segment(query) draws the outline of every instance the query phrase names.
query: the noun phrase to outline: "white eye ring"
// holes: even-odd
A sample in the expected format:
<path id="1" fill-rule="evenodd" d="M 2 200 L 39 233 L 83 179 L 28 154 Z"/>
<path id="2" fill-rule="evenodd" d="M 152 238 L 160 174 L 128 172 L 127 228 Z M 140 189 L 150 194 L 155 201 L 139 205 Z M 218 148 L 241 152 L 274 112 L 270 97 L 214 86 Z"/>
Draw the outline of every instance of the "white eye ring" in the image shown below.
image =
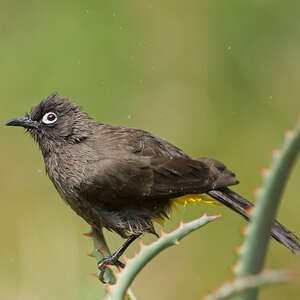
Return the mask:
<path id="1" fill-rule="evenodd" d="M 45 114 L 42 119 L 42 122 L 47 125 L 50 124 L 52 124 L 56 122 L 57 120 L 57 115 L 53 112 L 49 112 Z"/>

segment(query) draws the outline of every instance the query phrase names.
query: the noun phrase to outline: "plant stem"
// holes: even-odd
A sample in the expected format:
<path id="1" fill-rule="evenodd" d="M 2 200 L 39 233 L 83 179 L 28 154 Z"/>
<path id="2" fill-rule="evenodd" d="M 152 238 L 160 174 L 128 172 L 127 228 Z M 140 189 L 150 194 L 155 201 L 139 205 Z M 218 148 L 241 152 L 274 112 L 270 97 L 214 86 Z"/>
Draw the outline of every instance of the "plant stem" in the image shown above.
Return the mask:
<path id="1" fill-rule="evenodd" d="M 166 248 L 174 245 L 178 245 L 180 240 L 185 236 L 191 232 L 218 218 L 220 216 L 208 216 L 204 215 L 200 218 L 185 224 L 181 223 L 178 229 L 168 234 L 164 233 L 162 235 L 158 240 L 150 245 L 144 246 L 146 245 L 141 244 L 141 250 L 139 254 L 135 257 L 129 260 L 125 268 L 121 272 L 118 277 L 117 283 L 111 286 L 110 291 L 105 299 L 122 300 L 124 299 L 124 296 L 127 290 L 136 276 L 147 263 L 159 253 Z"/>
<path id="2" fill-rule="evenodd" d="M 259 287 L 264 285 L 289 281 L 291 277 L 290 273 L 286 271 L 269 271 L 265 272 L 255 275 L 250 275 L 245 277 L 241 277 L 236 279 L 232 282 L 226 283 L 219 288 L 214 294 L 207 295 L 203 300 L 222 300 L 229 299 L 233 296 L 237 294 L 250 288 Z"/>
<path id="3" fill-rule="evenodd" d="M 260 273 L 263 267 L 270 237 L 271 230 L 283 191 L 294 162 L 295 161 L 300 148 L 300 121 L 297 127 L 294 131 L 287 134 L 285 144 L 281 154 L 280 154 L 275 158 L 273 168 L 265 176 L 265 187 L 260 193 L 256 202 L 256 206 L 252 214 L 252 220 L 248 228 L 245 242 L 242 248 L 240 261 L 236 269 L 236 273 L 238 277 L 243 277 L 248 275 Z M 257 299 L 258 291 L 257 287 L 246 291 L 235 297 L 236 300 L 248 300 Z"/>

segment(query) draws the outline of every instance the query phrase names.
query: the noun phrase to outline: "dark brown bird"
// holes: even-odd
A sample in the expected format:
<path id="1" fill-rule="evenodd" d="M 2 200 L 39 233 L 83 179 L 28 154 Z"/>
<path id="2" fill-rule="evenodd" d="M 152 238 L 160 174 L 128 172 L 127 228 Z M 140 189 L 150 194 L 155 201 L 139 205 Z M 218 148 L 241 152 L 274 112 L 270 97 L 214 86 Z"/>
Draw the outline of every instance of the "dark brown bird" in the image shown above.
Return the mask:
<path id="1" fill-rule="evenodd" d="M 91 225 L 94 231 L 102 232 L 103 227 L 116 232 L 124 238 L 129 238 L 125 244 L 114 254 L 100 262 L 100 269 L 103 270 L 105 264 L 111 264 L 124 265 L 117 260 L 131 242 L 144 232 L 155 233 L 153 221 L 166 218 L 170 212 L 173 202 L 182 199 L 188 202 L 190 197 L 196 201 L 209 201 L 204 197 L 198 195 L 205 193 L 249 220 L 247 210 L 254 205 L 227 187 L 238 183 L 234 174 L 221 163 L 213 159 L 207 158 L 192 158 L 168 142 L 145 131 L 137 129 L 101 124 L 92 119 L 74 103 L 53 93 L 34 107 L 25 117 L 11 120 L 6 125 L 24 127 L 38 143 L 44 158 L 46 171 L 60 195 L 72 208 L 79 215 Z M 295 253 L 300 250 L 300 246 L 296 236 L 282 225 L 275 220 L 271 234 L 274 238 Z"/>

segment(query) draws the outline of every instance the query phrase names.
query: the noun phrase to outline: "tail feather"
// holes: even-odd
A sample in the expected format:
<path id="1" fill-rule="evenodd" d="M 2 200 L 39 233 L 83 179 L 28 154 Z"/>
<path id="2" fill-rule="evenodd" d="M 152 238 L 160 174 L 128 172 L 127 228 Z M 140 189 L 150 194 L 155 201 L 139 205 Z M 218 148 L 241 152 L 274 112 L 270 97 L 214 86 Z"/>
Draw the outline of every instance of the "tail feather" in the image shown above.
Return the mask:
<path id="1" fill-rule="evenodd" d="M 226 206 L 230 208 L 239 214 L 243 217 L 248 221 L 250 221 L 248 210 L 255 205 L 253 204 L 228 188 L 223 188 L 221 189 L 214 190 L 207 192 L 208 195 L 217 200 Z M 299 238 L 295 234 L 290 231 L 277 221 L 275 219 L 271 232 L 271 236 L 279 242 L 286 246 L 290 250 L 295 254 L 300 250 Z"/>

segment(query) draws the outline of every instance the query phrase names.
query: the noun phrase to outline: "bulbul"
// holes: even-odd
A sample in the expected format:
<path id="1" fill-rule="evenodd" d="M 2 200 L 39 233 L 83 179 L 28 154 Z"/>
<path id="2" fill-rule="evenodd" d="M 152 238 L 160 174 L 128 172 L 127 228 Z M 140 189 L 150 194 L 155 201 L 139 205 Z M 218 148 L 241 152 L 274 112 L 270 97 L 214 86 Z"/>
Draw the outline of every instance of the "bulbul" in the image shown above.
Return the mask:
<path id="1" fill-rule="evenodd" d="M 198 201 L 209 202 L 206 197 L 200 194 L 205 194 L 225 205 L 249 221 L 248 210 L 254 205 L 228 187 L 239 183 L 234 174 L 218 161 L 210 158 L 192 158 L 176 147 L 166 141 L 143 130 L 98 123 L 81 110 L 79 106 L 67 99 L 53 93 L 34 107 L 25 117 L 10 120 L 6 125 L 11 126 L 21 126 L 25 128 L 38 144 L 43 155 L 46 172 L 60 195 L 71 207 L 76 213 L 89 223 L 95 232 L 102 232 L 103 227 L 117 233 L 124 238 L 128 238 L 124 245 L 112 255 L 103 259 L 98 265 L 103 272 L 104 264 L 124 266 L 118 259 L 133 240 L 145 232 L 156 234 L 153 224 L 153 220 L 162 220 L 167 218 L 174 202 L 181 202 Z M 300 250 L 298 239 L 294 234 L 275 220 L 271 236 L 295 253 Z"/>

